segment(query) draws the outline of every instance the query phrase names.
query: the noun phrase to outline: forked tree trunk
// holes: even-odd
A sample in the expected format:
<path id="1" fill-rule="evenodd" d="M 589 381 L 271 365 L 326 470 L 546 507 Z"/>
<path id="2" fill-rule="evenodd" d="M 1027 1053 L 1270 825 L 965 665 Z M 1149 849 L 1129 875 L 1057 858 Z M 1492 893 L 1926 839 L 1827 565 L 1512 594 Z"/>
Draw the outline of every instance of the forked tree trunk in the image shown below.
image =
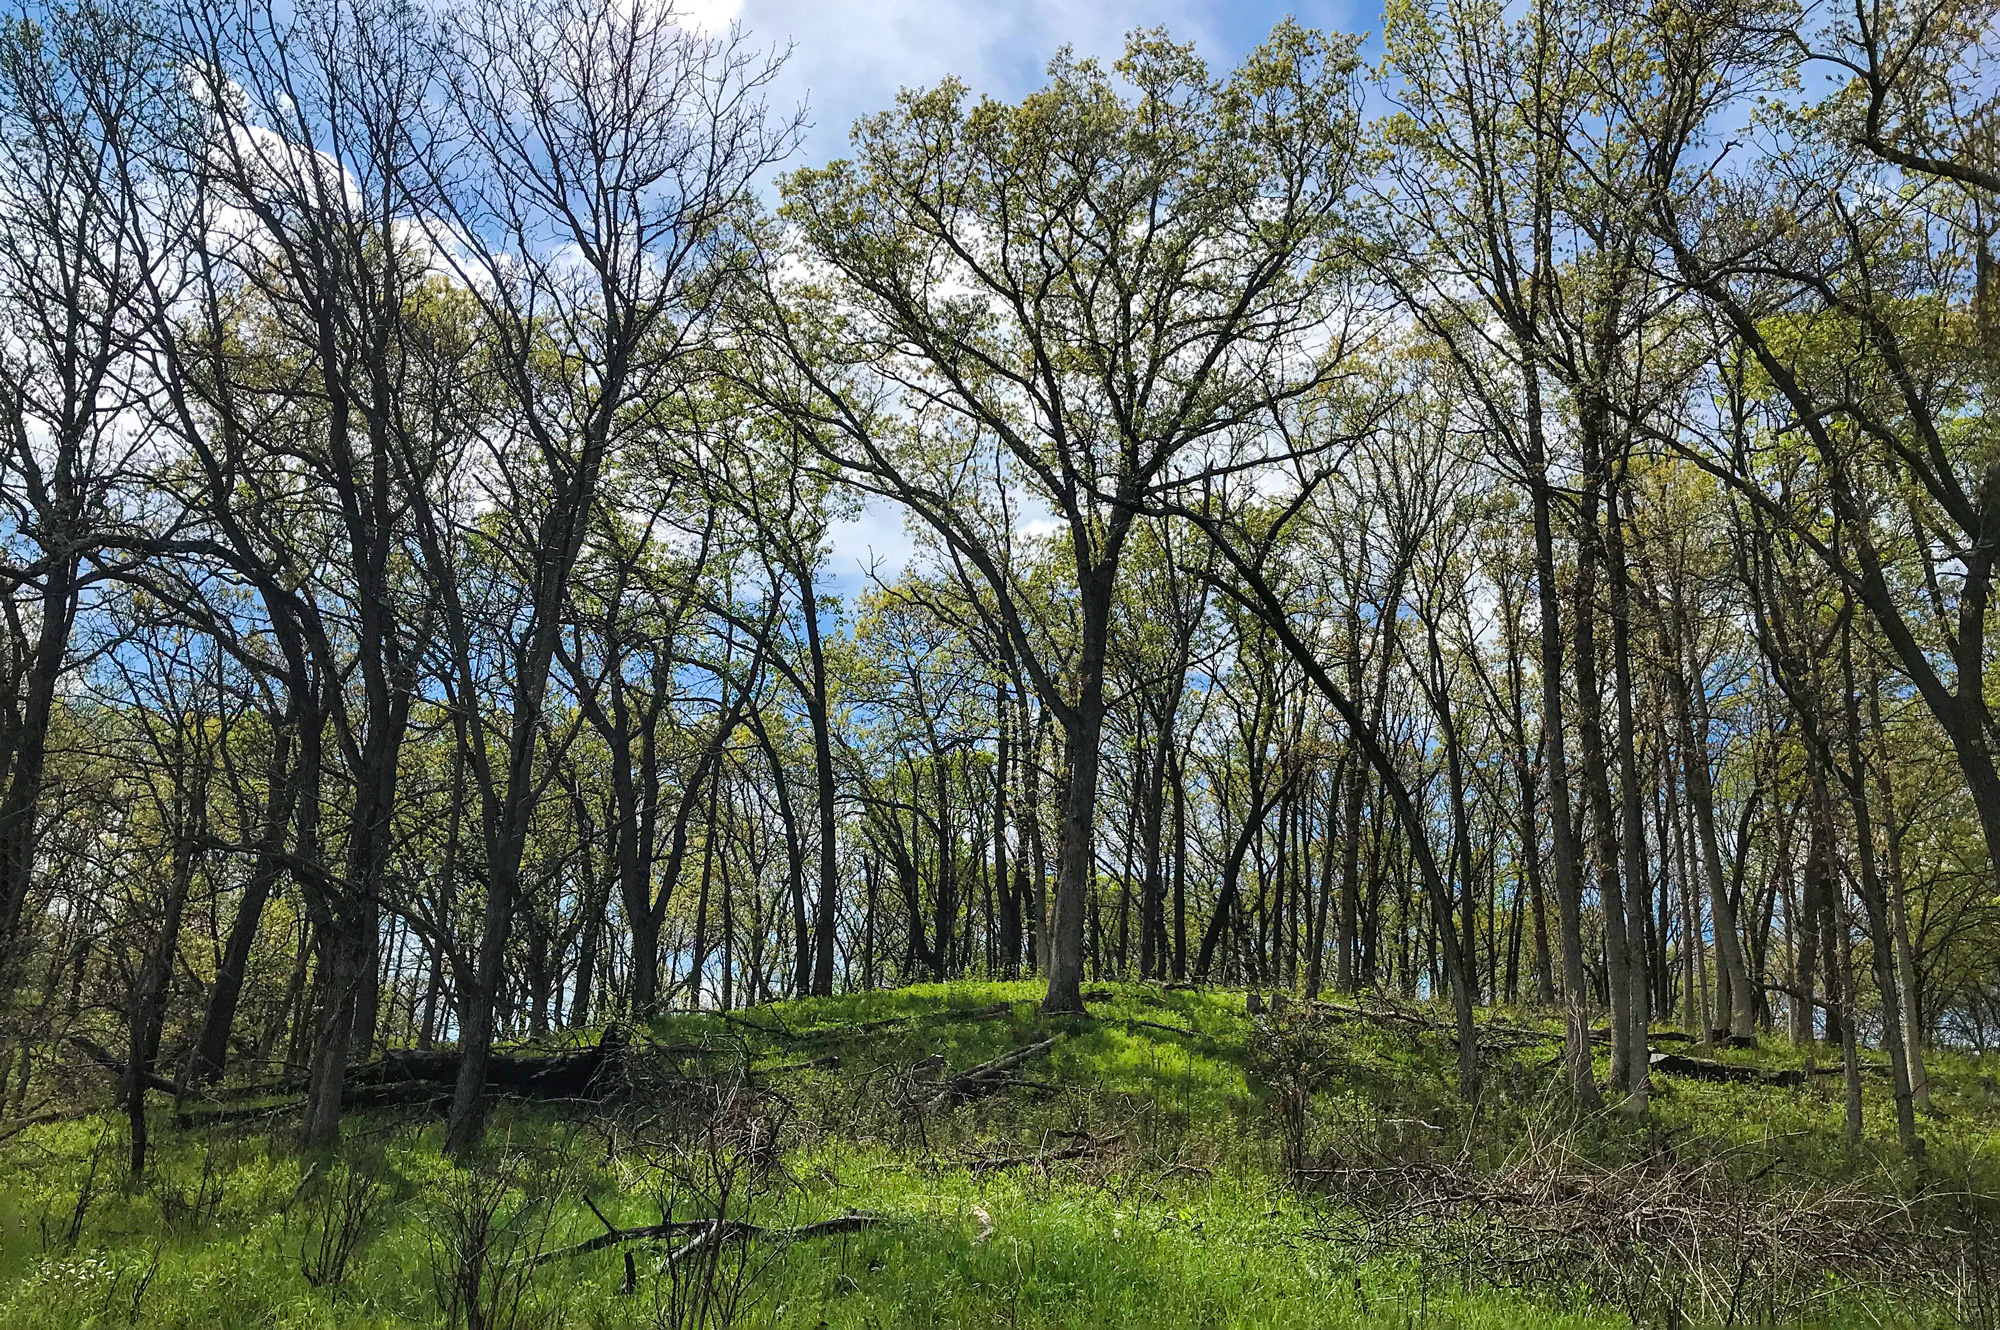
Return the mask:
<path id="1" fill-rule="evenodd" d="M 242 891 L 208 999 L 202 1023 L 182 1083 L 190 1089 L 220 1078 L 225 1068 L 242 986 L 267 902 L 283 871 L 283 847 L 299 783 L 291 764 L 291 732 L 281 724 L 274 728 L 272 753 L 266 769 L 266 809 L 261 830 L 261 843 L 250 875 Z"/>

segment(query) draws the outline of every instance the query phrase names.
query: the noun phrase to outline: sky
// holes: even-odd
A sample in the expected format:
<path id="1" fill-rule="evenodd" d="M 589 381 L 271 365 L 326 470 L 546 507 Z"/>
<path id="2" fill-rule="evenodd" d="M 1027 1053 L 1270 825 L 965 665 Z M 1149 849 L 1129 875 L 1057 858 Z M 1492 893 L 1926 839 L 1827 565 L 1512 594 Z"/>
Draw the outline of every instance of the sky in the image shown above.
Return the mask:
<path id="1" fill-rule="evenodd" d="M 974 91 L 1014 99 L 1038 86 L 1050 55 L 1067 42 L 1081 54 L 1115 59 L 1129 30 L 1161 24 L 1180 40 L 1194 40 L 1214 68 L 1226 68 L 1261 41 L 1288 13 L 1309 26 L 1354 31 L 1379 27 L 1379 6 L 1340 0 L 1312 0 L 1296 6 L 1250 0 L 1015 0 L 1014 4 L 974 0 L 681 0 L 681 7 L 712 30 L 732 18 L 760 42 L 790 43 L 792 51 L 774 107 L 805 100 L 812 122 L 800 160 L 819 162 L 844 153 L 848 128 L 857 117 L 889 107 L 899 88 L 929 86 L 956 73 Z"/>
<path id="2" fill-rule="evenodd" d="M 734 22 L 758 45 L 790 46 L 790 55 L 769 100 L 778 114 L 803 105 L 809 122 L 802 143 L 788 165 L 818 164 L 846 154 L 849 129 L 856 119 L 891 106 L 899 89 L 931 86 L 949 74 L 960 77 L 974 93 L 1015 100 L 1040 85 L 1048 59 L 1065 43 L 1081 54 L 1111 60 L 1121 52 L 1124 34 L 1137 27 L 1164 26 L 1178 40 L 1191 40 L 1218 73 L 1234 65 L 1288 15 L 1311 27 L 1350 32 L 1378 31 L 1380 4 L 1335 0 L 1306 0 L 1298 5 L 1220 0 L 872 0 L 679 0 L 678 8 L 694 23 L 715 32 Z M 876 501 L 856 520 L 841 523 L 832 533 L 831 589 L 849 596 L 863 584 L 867 567 L 891 579 L 911 557 L 911 544 L 896 506 Z"/>

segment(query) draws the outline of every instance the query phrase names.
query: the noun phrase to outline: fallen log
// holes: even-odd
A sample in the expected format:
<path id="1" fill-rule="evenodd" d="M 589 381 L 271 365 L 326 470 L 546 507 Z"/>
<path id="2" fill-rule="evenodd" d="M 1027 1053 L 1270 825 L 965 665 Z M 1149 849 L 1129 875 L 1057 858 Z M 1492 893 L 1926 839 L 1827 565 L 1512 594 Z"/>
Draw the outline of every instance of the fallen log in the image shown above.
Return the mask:
<path id="1" fill-rule="evenodd" d="M 90 1110 L 79 1110 L 43 1108 L 0 1124 L 0 1140 L 4 1140 L 35 1126 L 76 1119 L 89 1115 Z"/>
<path id="2" fill-rule="evenodd" d="M 221 1108 L 186 1108 L 175 1112 L 175 1124 L 184 1129 L 233 1124 L 294 1112 L 301 1106 L 296 1099 L 281 1103 Z M 346 1107 L 365 1106 L 355 1104 L 351 1099 L 343 1099 Z"/>
<path id="3" fill-rule="evenodd" d="M 1677 1030 L 1653 1030 L 1648 1032 L 1647 1039 L 1649 1044 L 1669 1044 L 1692 1045 L 1702 1042 L 1698 1036 Z M 1608 1028 L 1598 1028 L 1591 1031 L 1591 1040 L 1593 1044 L 1608 1044 L 1612 1042 L 1612 1034 Z"/>
<path id="4" fill-rule="evenodd" d="M 614 1073 L 622 1067 L 629 1041 L 623 1029 L 612 1027 L 597 1044 L 573 1051 L 544 1054 L 493 1054 L 486 1083 L 487 1090 L 512 1097 L 544 1100 L 597 1098 L 610 1088 Z M 403 1106 L 448 1098 L 455 1088 L 462 1056 L 455 1050 L 405 1050 L 389 1050 L 380 1060 L 350 1068 L 343 1080 L 342 1103 L 349 1107 Z M 253 1117 L 269 1111 L 271 1106 L 255 1106 L 237 1110 L 185 1113 L 182 1117 L 216 1122 Z M 298 1082 L 268 1087 L 251 1087 L 219 1097 L 240 1098 L 249 1093 L 295 1094 L 303 1088 Z"/>
<path id="5" fill-rule="evenodd" d="M 84 1035 L 74 1033 L 67 1036 L 66 1041 L 83 1053 L 92 1061 L 122 1081 L 126 1074 L 127 1067 L 125 1062 Z M 148 1069 L 141 1078 L 146 1088 L 157 1090 L 178 1098 L 182 1096 L 182 1087 L 174 1081 Z"/>
<path id="6" fill-rule="evenodd" d="M 1384 1002 L 1347 1006 L 1322 1000 L 1313 1000 L 1298 1005 L 1312 1017 L 1336 1024 L 1354 1020 L 1385 1026 L 1393 1022 L 1413 1034 L 1420 1032 L 1455 1041 L 1456 1029 L 1451 1023 L 1436 1019 L 1420 1011 L 1406 1010 Z M 1561 1041 L 1561 1033 L 1510 1025 L 1498 1022 L 1488 1022 L 1477 1026 L 1477 1037 L 1482 1048 L 1495 1051 L 1532 1044 Z"/>
<path id="7" fill-rule="evenodd" d="M 1858 1070 L 1865 1075 L 1887 1077 L 1892 1075 L 1890 1064 L 1865 1061 L 1860 1063 Z M 1820 1077 L 1844 1077 L 1845 1069 L 1842 1063 L 1818 1064 L 1813 1069 L 1814 1075 Z"/>
<path id="8" fill-rule="evenodd" d="M 1029 1165 L 1042 1166 L 1051 1163 L 1088 1157 L 1096 1153 L 1095 1147 L 1085 1145 L 1065 1147 L 1058 1150 L 1027 1155 L 977 1158 L 964 1162 L 968 1172 L 979 1173 L 998 1171 Z"/>
<path id="9" fill-rule="evenodd" d="M 1067 1087 L 1048 1081 L 1018 1076 L 1001 1076 L 982 1083 L 982 1091 L 988 1087 L 992 1090 L 1008 1089 L 1029 1090 L 1052 1096 L 1062 1094 Z"/>
<path id="10" fill-rule="evenodd" d="M 841 1064 L 840 1055 L 828 1052 L 819 1056 L 794 1062 L 758 1065 L 752 1067 L 752 1071 L 760 1075 L 822 1069 L 838 1069 Z"/>
<path id="11" fill-rule="evenodd" d="M 764 1035 L 789 1041 L 796 1041 L 800 1035 L 780 1024 L 776 1025 L 767 1025 L 732 1012 L 717 1011 L 713 1013 L 726 1023 L 737 1025 Z"/>
<path id="12" fill-rule="evenodd" d="M 1006 1053 L 950 1078 L 932 1100 L 930 1105 L 933 1110 L 944 1108 L 954 1100 L 968 1099 L 999 1087 L 998 1080 L 1004 1074 L 1057 1044 L 1066 1036 L 1057 1034 Z"/>
<path id="13" fill-rule="evenodd" d="M 789 1229 L 771 1228 L 740 1220 L 671 1220 L 626 1228 L 611 1226 L 599 1209 L 585 1198 L 592 1211 L 607 1227 L 607 1232 L 566 1247 L 540 1254 L 531 1264 L 540 1265 L 631 1243 L 694 1235 L 694 1242 L 677 1249 L 667 1258 L 671 1263 L 687 1253 L 690 1246 L 714 1241 L 767 1240 L 790 1242 L 860 1230 L 889 1222 L 889 1216 L 857 1211 Z"/>
<path id="14" fill-rule="evenodd" d="M 421 1106 L 442 1107 L 450 1102 L 451 1091 L 448 1086 L 422 1081 L 407 1081 L 344 1087 L 342 1097 L 343 1108 L 351 1109 Z M 186 1107 L 176 1113 L 176 1124 L 185 1128 L 212 1126 L 249 1121 L 296 1111 L 301 1107 L 301 1099 L 294 1097 L 280 1102 L 224 1107 Z"/>
<path id="15" fill-rule="evenodd" d="M 1203 1037 L 1199 1032 L 1160 1022 L 1137 1018 L 1121 1017 L 1106 1018 L 1108 1022 L 1143 1028 L 1157 1030 L 1186 1038 L 1197 1039 Z"/>
<path id="16" fill-rule="evenodd" d="M 1759 1084 L 1782 1087 L 1802 1085 L 1805 1080 L 1804 1072 L 1797 1069 L 1770 1071 L 1676 1053 L 1656 1052 L 1649 1057 L 1652 1070 L 1699 1080 L 1722 1083 Z"/>
<path id="17" fill-rule="evenodd" d="M 285 1081 L 246 1084 L 235 1086 L 205 1088 L 201 1093 L 201 1099 L 213 1103 L 224 1103 L 255 1099 L 301 1095 L 307 1087 L 307 1083 L 303 1078 Z"/>
<path id="18" fill-rule="evenodd" d="M 577 1099 L 594 1097 L 608 1087 L 625 1056 L 630 1040 L 621 1026 L 609 1027 L 597 1044 L 574 1051 L 537 1055 L 495 1053 L 490 1059 L 486 1088 L 532 1098 Z M 379 1061 L 350 1069 L 344 1081 L 347 1094 L 374 1087 L 426 1086 L 454 1087 L 458 1077 L 461 1055 L 455 1050 L 392 1050 Z"/>
<path id="19" fill-rule="evenodd" d="M 794 1043 L 827 1042 L 859 1037 L 906 1025 L 954 1022 L 964 1020 L 983 1020 L 1009 1014 L 1015 1004 L 1003 1002 L 979 1008 L 949 1008 L 939 1011 L 884 1018 L 851 1024 L 823 1027 L 801 1031 L 791 1037 Z"/>
<path id="20" fill-rule="evenodd" d="M 1098 1138 L 1085 1136 L 1074 1144 L 1056 1149 L 1021 1155 L 975 1158 L 964 1161 L 965 1168 L 971 1173 L 984 1173 L 1031 1165 L 1039 1167 L 1052 1163 L 1095 1156 L 1112 1143 L 1115 1137 Z"/>
<path id="21" fill-rule="evenodd" d="M 682 1042 L 670 1043 L 659 1041 L 641 1031 L 634 1036 L 635 1042 L 628 1049 L 625 1056 L 632 1057 L 644 1056 L 672 1061 L 699 1061 L 708 1059 L 739 1061 L 745 1053 L 740 1044 L 707 1042 L 695 1043 Z"/>
<path id="22" fill-rule="evenodd" d="M 549 1054 L 494 1054 L 489 1067 L 487 1091 L 509 1097 L 543 1101 L 601 1099 L 614 1088 L 629 1047 L 629 1035 L 620 1027 L 611 1027 L 595 1046 Z M 342 1104 L 349 1108 L 440 1106 L 448 1102 L 456 1085 L 461 1056 L 453 1050 L 392 1050 L 378 1061 L 351 1068 L 343 1079 Z M 299 1082 L 222 1090 L 214 1098 L 226 1101 L 264 1095 L 285 1096 L 285 1102 L 226 1107 L 182 1107 L 175 1117 L 181 1127 L 211 1126 L 254 1120 L 298 1108 Z M 177 1088 L 156 1078 L 150 1084 L 173 1093 Z M 111 1067 L 122 1075 L 122 1063 Z M 92 1058 L 102 1063 L 110 1054 Z"/>

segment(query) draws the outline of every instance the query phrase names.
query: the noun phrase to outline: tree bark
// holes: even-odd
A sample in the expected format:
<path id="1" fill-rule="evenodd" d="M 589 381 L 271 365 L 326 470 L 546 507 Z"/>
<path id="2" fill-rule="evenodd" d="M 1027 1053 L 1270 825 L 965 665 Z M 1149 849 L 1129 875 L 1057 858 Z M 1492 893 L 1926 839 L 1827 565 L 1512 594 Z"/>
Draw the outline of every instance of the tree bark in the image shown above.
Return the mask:
<path id="1" fill-rule="evenodd" d="M 1539 624 L 1542 728 L 1548 776 L 1551 833 L 1562 962 L 1565 1049 L 1572 1091 L 1581 1106 L 1591 1110 L 1601 1105 L 1591 1052 L 1587 986 L 1581 935 L 1582 894 L 1580 857 L 1570 790 L 1562 684 L 1564 676 L 1564 641 L 1555 572 L 1552 500 L 1541 406 L 1539 373 L 1524 351 L 1523 370 L 1527 399 L 1525 428 L 1534 535 Z"/>
<path id="2" fill-rule="evenodd" d="M 267 795 L 260 846 L 250 875 L 243 889 L 205 1009 L 204 1018 L 181 1083 L 192 1088 L 219 1079 L 225 1068 L 241 990 L 266 903 L 283 870 L 283 847 L 300 781 L 291 761 L 292 742 L 289 724 L 298 722 L 296 712 L 287 722 L 273 722 L 272 750 L 265 774 Z"/>
<path id="3" fill-rule="evenodd" d="M 1628 954 L 1627 1110 L 1643 1113 L 1650 1101 L 1649 1027 L 1652 997 L 1647 939 L 1651 908 L 1636 739 L 1631 652 L 1631 603 L 1629 567 L 1626 559 L 1620 482 L 1624 459 L 1616 461 L 1606 494 L 1604 552 L 1609 580 L 1622 836 L 1622 866 L 1626 891 Z"/>
<path id="4" fill-rule="evenodd" d="M 1081 1012 L 1086 909 L 1094 878 L 1093 835 L 1105 702 L 1105 668 L 1117 559 L 1113 550 L 1081 579 L 1081 630 L 1076 701 L 1063 718 L 1066 777 L 1063 788 L 1047 991 L 1041 1010 L 1049 1014 Z"/>
<path id="5" fill-rule="evenodd" d="M 837 779 L 833 761 L 828 689 L 828 673 L 818 614 L 816 586 L 810 558 L 800 558 L 796 571 L 803 606 L 810 667 L 810 694 L 807 707 L 813 734 L 818 829 L 818 881 L 813 913 L 813 954 L 810 991 L 814 996 L 831 996 L 833 991 L 835 939 L 839 888 L 837 798 Z"/>
<path id="6" fill-rule="evenodd" d="M 1597 575 L 1605 557 L 1598 513 L 1605 479 L 1601 432 L 1602 418 L 1595 405 L 1585 407 L 1579 432 L 1583 445 L 1578 521 L 1576 605 L 1573 627 L 1579 738 L 1593 835 L 1605 948 L 1607 997 L 1612 1011 L 1612 1085 L 1629 1086 L 1633 1074 L 1631 953 L 1616 811 L 1612 794 L 1602 712 L 1602 697 L 1595 626 Z"/>
<path id="7" fill-rule="evenodd" d="M 1709 722 L 1706 694 L 1685 632 L 1677 653 L 1686 664 L 1675 681 L 1674 699 L 1683 755 L 1683 780 L 1691 808 L 1708 895 L 1716 963 L 1714 1016 L 1717 1032 L 1747 1038 L 1753 1031 L 1754 1014 L 1751 982 L 1743 954 L 1735 909 L 1722 861 L 1716 825 L 1708 743 Z M 1693 704 L 1699 690 L 1700 706 Z"/>

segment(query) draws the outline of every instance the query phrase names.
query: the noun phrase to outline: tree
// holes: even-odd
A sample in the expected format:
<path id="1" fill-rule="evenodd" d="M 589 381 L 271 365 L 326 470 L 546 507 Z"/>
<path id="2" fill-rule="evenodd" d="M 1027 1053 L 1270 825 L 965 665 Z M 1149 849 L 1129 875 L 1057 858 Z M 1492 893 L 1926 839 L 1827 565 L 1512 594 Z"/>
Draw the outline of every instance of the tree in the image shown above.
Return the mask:
<path id="1" fill-rule="evenodd" d="M 46 23 L 10 16 L 0 30 L 0 171 L 7 179 L 0 223 L 0 494 L 6 534 L 0 552 L 5 621 L 0 632 L 0 888 L 0 988 L 17 983 L 18 942 L 33 892 L 53 715 L 60 683 L 76 664 L 71 645 L 79 616 L 115 566 L 120 537 L 138 522 L 143 505 L 127 488 L 153 440 L 141 410 L 149 385 L 143 353 L 155 243 L 171 247 L 189 224 L 186 212 L 148 192 L 146 209 L 135 192 L 159 186 L 142 178 L 155 132 L 176 121 L 171 66 L 151 45 L 153 35 L 133 17 L 114 10 L 54 11 Z"/>
<path id="2" fill-rule="evenodd" d="M 1276 406 L 1309 394 L 1336 371 L 1343 345 L 1336 315 L 1312 272 L 1325 259 L 1354 170 L 1355 87 L 1353 47 L 1286 24 L 1225 80 L 1158 33 L 1135 34 L 1113 70 L 1064 54 L 1050 64 L 1050 84 L 1018 105 L 970 104 L 961 83 L 912 94 L 856 130 L 856 158 L 788 178 L 783 216 L 793 229 L 805 280 L 767 274 L 769 332 L 794 380 L 783 404 L 856 485 L 902 502 L 977 587 L 981 611 L 1007 639 L 1063 735 L 1064 779 L 1046 1010 L 1080 1011 L 1085 908 L 1092 863 L 1108 641 L 1121 561 L 1139 509 L 1199 477 L 1249 466 L 1243 428 Z M 1023 491 L 1061 523 L 1070 573 L 1058 646 L 1037 634 L 1007 566 L 993 496 Z M 1019 498 L 996 509 L 1003 523 L 1021 508 Z"/>
<path id="3" fill-rule="evenodd" d="M 474 785 L 480 795 L 487 882 L 477 961 L 461 999 L 461 1069 L 446 1133 L 446 1150 L 464 1157 L 480 1136 L 493 1022 L 530 820 L 548 777 L 535 756 L 569 578 L 583 547 L 605 465 L 673 401 L 686 351 L 702 337 L 709 266 L 730 208 L 749 181 L 789 147 L 789 127 L 767 123 L 760 94 L 778 66 L 734 37 L 709 38 L 683 27 L 670 3 L 615 7 L 492 0 L 460 12 L 441 74 L 450 114 L 433 133 L 458 151 L 426 158 L 431 190 L 411 203 L 434 202 L 452 239 L 469 255 L 452 266 L 478 304 L 508 401 L 490 436 L 489 504 L 500 519 L 491 544 L 526 592 L 497 635 L 512 646 L 499 683 L 510 710 L 492 744 L 473 702 L 485 693 L 474 665 L 473 626 L 453 578 L 443 581 L 443 615 Z M 433 567 L 450 568 L 454 543 L 441 516 L 424 505 L 418 512 Z"/>

